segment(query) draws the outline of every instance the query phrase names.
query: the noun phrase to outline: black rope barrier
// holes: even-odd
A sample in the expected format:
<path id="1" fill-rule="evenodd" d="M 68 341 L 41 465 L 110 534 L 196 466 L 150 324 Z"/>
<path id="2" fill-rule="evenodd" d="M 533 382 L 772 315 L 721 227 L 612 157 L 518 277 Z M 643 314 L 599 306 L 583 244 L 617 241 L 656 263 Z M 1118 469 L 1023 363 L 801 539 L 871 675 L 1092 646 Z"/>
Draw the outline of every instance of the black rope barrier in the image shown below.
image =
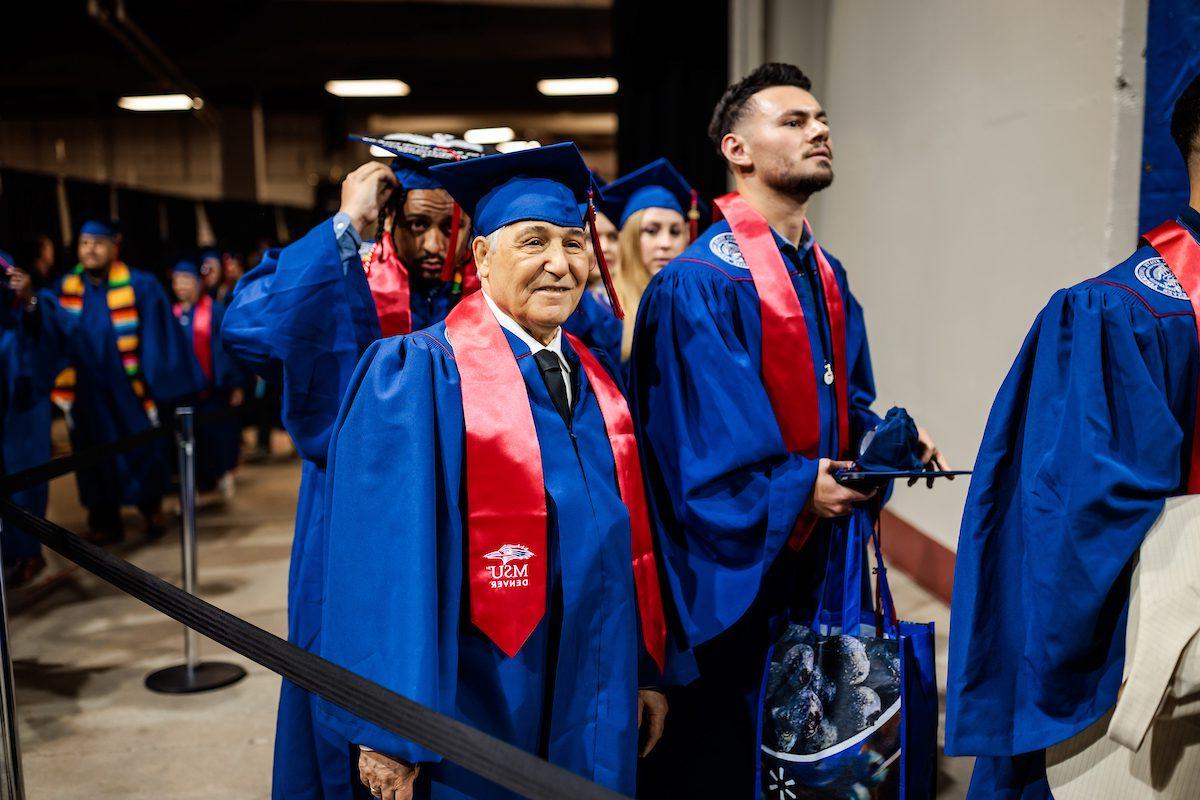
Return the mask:
<path id="1" fill-rule="evenodd" d="M 69 531 L 31 513 L 0 496 L 0 518 L 37 538 L 55 552 L 151 607 L 355 715 L 431 751 L 495 783 L 532 800 L 618 800 L 621 795 L 383 687 L 257 627 L 89 543 Z"/>
<path id="2" fill-rule="evenodd" d="M 99 464 L 115 456 L 141 447 L 157 439 L 175 433 L 172 425 L 160 424 L 113 442 L 99 444 L 73 454 L 54 459 L 19 472 L 0 477 L 0 496 L 9 496 L 75 471 Z M 201 425 L 238 413 L 238 407 L 224 407 L 195 415 L 196 424 Z"/>

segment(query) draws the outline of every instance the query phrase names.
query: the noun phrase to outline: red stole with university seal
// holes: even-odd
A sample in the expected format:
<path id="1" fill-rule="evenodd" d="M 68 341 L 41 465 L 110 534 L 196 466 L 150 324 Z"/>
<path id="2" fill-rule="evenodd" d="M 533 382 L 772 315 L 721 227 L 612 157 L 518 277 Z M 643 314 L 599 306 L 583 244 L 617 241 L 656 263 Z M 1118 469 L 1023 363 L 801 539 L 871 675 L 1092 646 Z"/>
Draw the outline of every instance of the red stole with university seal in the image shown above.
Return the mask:
<path id="1" fill-rule="evenodd" d="M 470 609 L 472 622 L 510 657 L 516 654 L 544 616 L 547 587 L 547 512 L 540 450 L 527 389 L 503 330 L 479 291 L 462 300 L 445 320 L 459 375 L 465 425 Z M 637 448 L 628 407 L 614 381 L 582 343 L 569 337 L 599 404 L 614 459 L 621 497 L 630 512 L 633 572 L 645 646 L 661 670 L 665 662 L 666 626 Z M 525 569 L 521 591 L 489 592 L 497 561 L 505 568 L 515 559 Z"/>
<path id="2" fill-rule="evenodd" d="M 1157 251 L 1174 275 L 1190 301 L 1196 316 L 1195 320 L 1200 337 L 1200 247 L 1187 229 L 1175 220 L 1170 220 L 1144 234 L 1141 238 Z M 1200 494 L 1200 395 L 1198 395 L 1197 413 L 1192 440 L 1187 490 L 1187 494 Z"/>
<path id="3" fill-rule="evenodd" d="M 768 222 L 737 193 L 730 193 L 714 201 L 728 223 L 748 267 L 759 298 L 762 321 L 762 378 L 787 450 L 814 459 L 819 458 L 820 432 L 819 392 L 804 312 Z M 813 243 L 832 339 L 832 363 L 825 373 L 835 386 L 840 456 L 849 450 L 848 371 L 847 367 L 845 307 L 835 274 L 819 245 Z M 815 526 L 817 517 L 806 513 L 799 520 L 788 543 L 799 550 Z"/>

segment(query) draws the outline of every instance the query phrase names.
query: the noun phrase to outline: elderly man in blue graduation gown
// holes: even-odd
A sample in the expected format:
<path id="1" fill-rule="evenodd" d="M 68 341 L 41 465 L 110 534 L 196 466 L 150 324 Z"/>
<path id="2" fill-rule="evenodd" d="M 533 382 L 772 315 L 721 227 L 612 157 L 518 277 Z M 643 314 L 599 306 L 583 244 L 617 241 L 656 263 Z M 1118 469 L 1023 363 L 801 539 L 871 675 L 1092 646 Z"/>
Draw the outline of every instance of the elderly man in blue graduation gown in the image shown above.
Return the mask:
<path id="1" fill-rule="evenodd" d="M 268 251 L 259 265 L 240 280 L 223 321 L 222 342 L 230 353 L 264 378 L 283 383 L 283 423 L 303 460 L 288 588 L 288 640 L 313 649 L 319 633 L 325 544 L 322 536 L 326 458 L 330 431 L 355 366 L 368 345 L 381 337 L 433 324 L 443 318 L 458 297 L 440 280 L 454 214 L 454 201 L 425 170 L 420 161 L 399 155 L 393 166 L 371 161 L 346 176 L 339 212 L 284 249 Z M 345 798 L 351 790 L 354 763 L 348 743 L 313 727 L 310 695 L 285 681 L 282 687 L 276 735 L 274 791 L 275 798 Z M 383 218 L 385 233 L 369 250 L 362 241 Z M 378 278 L 392 279 L 384 291 L 373 289 Z M 360 248 L 368 252 L 366 270 Z M 454 153 L 448 141 L 444 153 Z M 411 292 L 411 306 L 403 296 Z"/>
<path id="2" fill-rule="evenodd" d="M 7 265 L 0 293 L 0 461 L 0 474 L 10 474 L 45 463 L 51 458 L 51 414 L 50 393 L 55 376 L 65 366 L 73 326 L 58 306 L 54 294 L 45 290 L 34 292 L 30 275 L 15 266 L 9 253 L 0 252 L 0 264 Z M 6 587 L 26 583 L 45 567 L 40 542 L 5 522 L 0 538 Z M 40 517 L 45 515 L 48 498 L 48 484 L 42 484 L 13 494 L 13 501 Z"/>
<path id="3" fill-rule="evenodd" d="M 862 309 L 849 291 L 845 270 L 816 244 L 805 217 L 809 197 L 832 182 L 829 128 L 805 74 L 791 65 L 769 64 L 729 88 L 717 107 L 709 133 L 736 178 L 739 194 L 717 199 L 727 219 L 714 224 L 651 281 L 641 302 L 633 348 L 631 394 L 646 457 L 652 504 L 659 518 L 665 571 L 687 646 L 694 647 L 700 678 L 671 695 L 673 719 L 656 759 L 648 767 L 642 797 L 757 797 L 760 689 L 771 638 L 790 614 L 811 614 L 813 597 L 823 578 L 831 539 L 837 545 L 852 509 L 870 497 L 838 484 L 832 475 L 880 420 L 870 408 L 875 392 Z M 927 434 L 922 432 L 926 460 L 937 460 Z"/>
<path id="4" fill-rule="evenodd" d="M 164 288 L 152 274 L 131 269 L 118 258 L 119 236 L 113 224 L 93 220 L 82 225 L 78 241 L 79 264 L 58 283 L 58 304 L 77 321 L 70 366 L 57 377 L 52 398 L 67 414 L 74 451 L 104 445 L 171 421 L 162 417 L 170 413 L 171 405 L 191 399 L 202 389 L 202 378 L 192 356 L 190 344 L 176 323 Z M 156 536 L 166 532 L 161 505 L 171 471 L 172 444 L 168 436 L 76 472 L 81 501 L 88 510 L 90 538 L 99 544 L 121 540 L 124 534 L 120 511 L 122 505 L 136 505 L 145 518 L 148 535 Z"/>
<path id="5" fill-rule="evenodd" d="M 483 286 L 440 323 L 420 333 L 379 341 L 368 350 L 356 372 L 332 439 L 328 480 L 328 551 L 320 654 L 378 683 L 610 788 L 629 794 L 634 790 L 640 705 L 649 710 L 649 749 L 661 729 L 666 703 L 657 692 L 643 691 L 663 663 L 666 633 L 631 417 L 616 382 L 598 357 L 560 329 L 584 290 L 588 267 L 584 225 L 576 204 L 587 190 L 587 170 L 573 143 L 435 167 L 434 171 L 475 219 L 473 250 Z M 412 743 L 322 702 L 323 718 L 363 749 L 361 775 L 376 796 L 387 798 L 508 798 L 514 795 Z"/>
<path id="6" fill-rule="evenodd" d="M 1200 299 L 1200 85 L 1199 78 L 1180 96 L 1171 129 L 1190 170 L 1191 202 L 1175 219 L 1146 234 L 1131 257 L 1106 273 L 1054 294 L 1035 322 L 997 396 L 987 424 L 961 526 L 952 603 L 945 751 L 953 755 L 977 755 L 970 798 L 1048 798 L 1045 749 L 1088 729 L 1115 705 L 1122 678 L 1131 560 L 1170 495 L 1200 493 L 1200 441 L 1197 437 L 1197 380 L 1200 370 L 1195 309 Z"/>

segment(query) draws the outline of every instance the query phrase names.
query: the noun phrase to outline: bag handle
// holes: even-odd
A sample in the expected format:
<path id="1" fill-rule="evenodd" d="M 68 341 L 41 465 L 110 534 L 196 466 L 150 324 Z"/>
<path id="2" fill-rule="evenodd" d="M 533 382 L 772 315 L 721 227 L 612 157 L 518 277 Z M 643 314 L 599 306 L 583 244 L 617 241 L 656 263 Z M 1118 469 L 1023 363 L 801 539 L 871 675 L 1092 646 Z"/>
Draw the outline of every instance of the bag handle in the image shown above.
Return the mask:
<path id="1" fill-rule="evenodd" d="M 882 528 L 882 504 L 878 503 L 874 508 L 874 523 L 871 536 L 876 562 L 875 574 L 876 574 L 875 611 L 877 631 L 898 635 L 899 623 L 893 596 L 887 578 L 887 570 L 883 559 L 881 546 Z"/>

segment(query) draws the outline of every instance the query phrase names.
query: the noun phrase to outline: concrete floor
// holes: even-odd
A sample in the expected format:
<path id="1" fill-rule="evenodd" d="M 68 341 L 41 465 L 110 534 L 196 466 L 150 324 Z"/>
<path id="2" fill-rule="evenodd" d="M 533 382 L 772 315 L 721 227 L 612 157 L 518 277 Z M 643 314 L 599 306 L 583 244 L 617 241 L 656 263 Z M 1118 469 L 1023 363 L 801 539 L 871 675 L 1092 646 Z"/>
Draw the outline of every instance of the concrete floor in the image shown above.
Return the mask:
<path id="1" fill-rule="evenodd" d="M 201 658 L 241 663 L 249 677 L 231 687 L 205 694 L 172 696 L 152 693 L 142 685 L 147 672 L 182 661 L 182 631 L 178 624 L 51 554 L 46 575 L 35 587 L 14 591 L 12 629 L 18 712 L 27 797 L 85 797 L 94 800 L 267 798 L 270 794 L 270 772 L 279 677 L 202 638 Z M 240 467 L 234 501 L 203 497 L 198 519 L 200 596 L 275 634 L 285 635 L 285 591 L 299 461 L 281 457 L 267 464 Z M 892 571 L 893 589 L 904 618 L 937 622 L 940 687 L 944 682 L 949 609 L 901 574 Z M 142 541 L 137 516 L 129 516 L 130 540 L 114 550 L 142 568 L 178 584 L 181 575 L 178 539 L 172 535 L 152 544 Z M 71 530 L 83 530 L 84 517 L 77 504 L 73 478 L 62 478 L 52 484 L 50 518 Z M 963 798 L 970 771 L 970 759 L 942 759 L 939 798 Z M 291 447 L 281 435 L 275 445 L 276 453 L 287 453 Z"/>

